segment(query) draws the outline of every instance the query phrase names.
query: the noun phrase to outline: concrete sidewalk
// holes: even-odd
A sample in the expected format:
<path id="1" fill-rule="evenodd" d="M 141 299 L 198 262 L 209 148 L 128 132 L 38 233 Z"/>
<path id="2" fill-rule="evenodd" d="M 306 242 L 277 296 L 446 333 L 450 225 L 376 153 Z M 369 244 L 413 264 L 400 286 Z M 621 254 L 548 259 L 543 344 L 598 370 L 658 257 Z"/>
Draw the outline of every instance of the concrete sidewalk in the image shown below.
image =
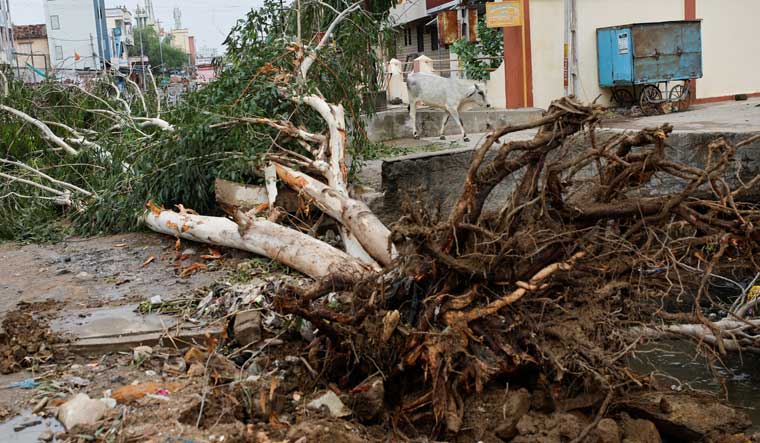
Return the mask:
<path id="1" fill-rule="evenodd" d="M 697 105 L 691 107 L 686 111 L 654 116 L 649 116 L 606 121 L 602 122 L 602 128 L 632 130 L 637 130 L 645 128 L 658 126 L 664 123 L 672 123 L 675 132 L 708 133 L 737 133 L 760 132 L 760 98 L 754 98 L 744 101 L 736 101 Z"/>

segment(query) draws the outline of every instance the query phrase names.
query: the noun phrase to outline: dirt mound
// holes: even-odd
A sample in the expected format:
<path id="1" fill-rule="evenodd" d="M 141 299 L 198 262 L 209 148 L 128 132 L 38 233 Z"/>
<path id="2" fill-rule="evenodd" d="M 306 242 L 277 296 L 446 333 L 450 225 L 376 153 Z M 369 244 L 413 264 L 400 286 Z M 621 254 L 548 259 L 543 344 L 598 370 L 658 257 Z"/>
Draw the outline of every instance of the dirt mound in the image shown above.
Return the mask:
<path id="1" fill-rule="evenodd" d="M 13 373 L 25 368 L 31 367 L 41 363 L 48 362 L 55 358 L 57 352 L 53 345 L 63 342 L 61 338 L 55 335 L 48 326 L 50 316 L 47 312 L 52 310 L 60 305 L 54 301 L 47 301 L 38 303 L 19 303 L 16 310 L 9 312 L 2 323 L 2 330 L 0 330 L 0 373 L 5 374 Z"/>

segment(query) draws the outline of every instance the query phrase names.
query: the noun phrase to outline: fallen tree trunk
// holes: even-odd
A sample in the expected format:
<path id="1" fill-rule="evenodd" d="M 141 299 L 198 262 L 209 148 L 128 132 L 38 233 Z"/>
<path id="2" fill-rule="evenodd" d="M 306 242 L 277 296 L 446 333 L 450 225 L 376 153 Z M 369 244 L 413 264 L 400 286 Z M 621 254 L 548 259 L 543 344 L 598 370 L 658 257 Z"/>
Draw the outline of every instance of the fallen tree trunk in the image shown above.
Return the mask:
<path id="1" fill-rule="evenodd" d="M 363 248 L 382 265 L 389 265 L 396 255 L 396 249 L 390 241 L 390 231 L 364 203 L 332 190 L 329 186 L 316 180 L 308 175 L 279 164 L 275 164 L 278 176 L 282 180 L 292 188 L 309 196 L 320 209 L 343 224 L 356 238 Z"/>
<path id="2" fill-rule="evenodd" d="M 240 249 L 270 258 L 315 279 L 330 277 L 345 280 L 355 281 L 368 274 L 369 268 L 351 256 L 319 240 L 297 231 L 260 218 L 241 216 L 240 225 L 226 218 L 197 215 L 153 208 L 143 216 L 144 223 L 154 231 L 198 242 Z"/>

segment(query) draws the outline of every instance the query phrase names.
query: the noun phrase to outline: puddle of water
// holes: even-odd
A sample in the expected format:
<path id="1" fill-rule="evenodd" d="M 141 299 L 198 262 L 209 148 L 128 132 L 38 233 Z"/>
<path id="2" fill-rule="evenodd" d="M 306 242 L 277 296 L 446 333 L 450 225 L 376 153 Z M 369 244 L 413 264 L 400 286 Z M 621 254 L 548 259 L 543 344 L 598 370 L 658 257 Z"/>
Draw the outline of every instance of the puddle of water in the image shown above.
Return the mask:
<path id="1" fill-rule="evenodd" d="M 53 418 L 45 418 L 34 415 L 29 411 L 25 411 L 20 415 L 15 417 L 4 423 L 0 424 L 0 442 L 7 443 L 38 443 L 40 435 L 47 430 L 51 431 L 53 434 L 64 431 L 62 424 Z M 23 426 L 28 423 L 38 423 L 27 427 Z M 52 442 L 56 442 L 56 438 L 53 438 Z M 17 431 L 20 427 L 24 428 Z"/>
<path id="2" fill-rule="evenodd" d="M 760 432 L 760 355 L 749 353 L 730 353 L 723 361 L 723 365 L 717 363 L 710 365 L 703 357 L 698 354 L 693 343 L 685 341 L 664 341 L 641 347 L 636 354 L 637 359 L 630 359 L 629 363 L 632 368 L 642 373 L 657 371 L 678 379 L 672 381 L 672 385 L 686 384 L 694 389 L 712 392 L 723 398 L 724 391 L 717 376 L 723 380 L 728 396 L 728 401 L 732 404 L 743 408 L 753 423 L 748 433 Z"/>

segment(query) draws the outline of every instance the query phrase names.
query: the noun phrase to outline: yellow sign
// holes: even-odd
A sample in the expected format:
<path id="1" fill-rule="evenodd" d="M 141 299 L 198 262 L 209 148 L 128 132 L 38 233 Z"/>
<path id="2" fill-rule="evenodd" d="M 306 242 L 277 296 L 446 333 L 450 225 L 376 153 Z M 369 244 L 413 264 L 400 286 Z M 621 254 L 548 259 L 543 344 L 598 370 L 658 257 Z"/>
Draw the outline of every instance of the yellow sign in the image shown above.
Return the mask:
<path id="1" fill-rule="evenodd" d="M 488 28 L 495 28 L 521 26 L 523 21 L 522 18 L 522 9 L 520 1 L 502 1 L 500 2 L 490 2 L 486 3 L 486 24 Z"/>

